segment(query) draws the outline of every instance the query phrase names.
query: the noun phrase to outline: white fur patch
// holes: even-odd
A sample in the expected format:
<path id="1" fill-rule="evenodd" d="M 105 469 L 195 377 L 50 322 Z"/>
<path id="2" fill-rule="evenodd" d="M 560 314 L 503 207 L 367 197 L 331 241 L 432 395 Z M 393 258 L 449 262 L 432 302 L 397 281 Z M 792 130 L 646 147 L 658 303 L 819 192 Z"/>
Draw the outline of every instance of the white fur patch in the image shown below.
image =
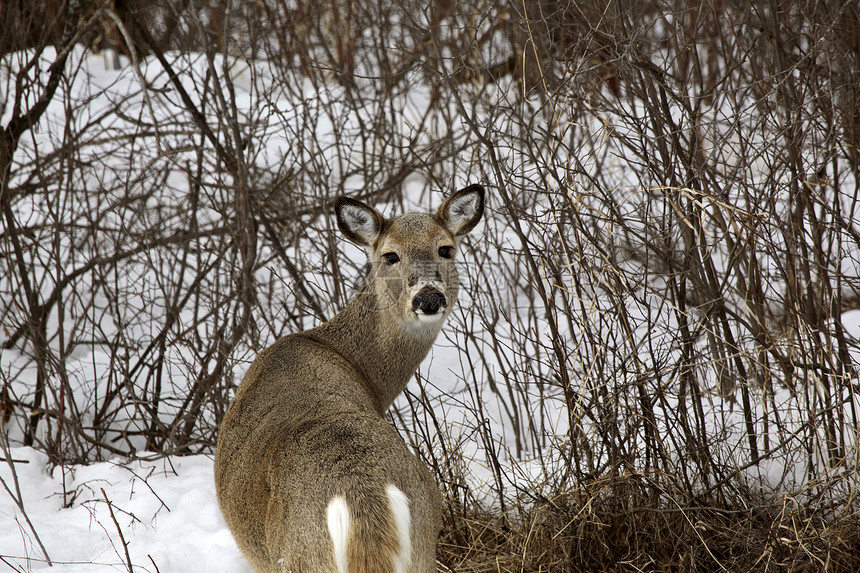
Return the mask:
<path id="1" fill-rule="evenodd" d="M 390 509 L 395 522 L 399 544 L 399 551 L 395 559 L 394 568 L 394 573 L 405 573 L 411 565 L 411 555 L 412 551 L 411 540 L 411 516 L 409 506 L 409 499 L 402 491 L 392 484 L 386 485 L 386 493 L 388 497 Z"/>
<path id="2" fill-rule="evenodd" d="M 445 318 L 444 309 L 443 310 L 434 314 L 426 314 L 420 311 L 415 311 L 415 314 L 420 323 L 432 324 L 439 323 Z"/>
<path id="3" fill-rule="evenodd" d="M 334 555 L 334 559 L 337 567 L 338 573 L 348 573 L 347 550 L 347 544 L 351 520 L 348 506 L 343 496 L 334 496 L 327 507 L 327 525 L 329 534 L 332 540 Z"/>

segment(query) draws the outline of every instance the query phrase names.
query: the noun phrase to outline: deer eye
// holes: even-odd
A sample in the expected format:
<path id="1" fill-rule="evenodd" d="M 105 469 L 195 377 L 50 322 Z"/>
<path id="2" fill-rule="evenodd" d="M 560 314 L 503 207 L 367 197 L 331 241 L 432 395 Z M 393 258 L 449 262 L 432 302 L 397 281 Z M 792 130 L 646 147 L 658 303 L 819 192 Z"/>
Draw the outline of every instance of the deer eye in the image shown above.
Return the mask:
<path id="1" fill-rule="evenodd" d="M 400 257 L 395 253 L 386 253 L 381 256 L 387 265 L 393 265 L 400 261 Z"/>
<path id="2" fill-rule="evenodd" d="M 446 259 L 449 259 L 453 257 L 453 250 L 455 249 L 451 246 L 441 246 L 438 250 L 439 256 Z"/>

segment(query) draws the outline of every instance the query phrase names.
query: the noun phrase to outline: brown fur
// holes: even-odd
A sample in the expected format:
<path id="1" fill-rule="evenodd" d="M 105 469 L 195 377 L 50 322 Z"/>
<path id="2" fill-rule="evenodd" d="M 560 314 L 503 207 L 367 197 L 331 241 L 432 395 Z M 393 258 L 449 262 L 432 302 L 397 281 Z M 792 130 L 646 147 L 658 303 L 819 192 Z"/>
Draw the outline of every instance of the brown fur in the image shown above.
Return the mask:
<path id="1" fill-rule="evenodd" d="M 400 544 L 384 487 L 393 483 L 410 501 L 412 560 L 408 573 L 435 572 L 435 544 L 441 525 L 441 496 L 429 470 L 413 454 L 382 415 L 403 389 L 437 337 L 442 321 L 420 322 L 413 312 L 410 293 L 415 284 L 429 279 L 445 290 L 447 316 L 456 300 L 459 283 L 454 263 L 438 254 L 439 245 L 456 245 L 456 237 L 475 226 L 483 208 L 483 190 L 475 185 L 450 197 L 434 216 L 411 213 L 388 221 L 368 207 L 349 199 L 338 203 L 338 223 L 350 239 L 369 246 L 372 270 L 354 299 L 330 321 L 309 331 L 284 337 L 262 352 L 249 369 L 221 424 L 215 460 L 215 482 L 222 513 L 238 544 L 254 568 L 261 573 L 336 573 L 333 548 L 326 524 L 326 509 L 334 496 L 345 496 L 352 522 L 347 545 L 349 573 L 391 573 Z M 350 221 L 343 214 L 344 206 L 373 216 Z M 395 250 L 402 260 L 388 266 L 381 256 Z M 461 215 L 463 206 L 473 216 L 465 220 Z M 451 205 L 461 208 L 449 217 Z"/>
<path id="2" fill-rule="evenodd" d="M 354 515 L 356 529 L 350 537 L 347 548 L 348 561 L 350 568 L 349 573 L 376 573 L 386 571 L 393 571 L 394 563 L 394 557 L 400 550 L 395 524 L 391 515 L 386 498 L 383 493 L 383 498 L 373 495 L 373 499 L 346 499 L 350 508 L 361 508 L 365 515 Z M 367 492 L 372 495 L 379 492 Z"/>

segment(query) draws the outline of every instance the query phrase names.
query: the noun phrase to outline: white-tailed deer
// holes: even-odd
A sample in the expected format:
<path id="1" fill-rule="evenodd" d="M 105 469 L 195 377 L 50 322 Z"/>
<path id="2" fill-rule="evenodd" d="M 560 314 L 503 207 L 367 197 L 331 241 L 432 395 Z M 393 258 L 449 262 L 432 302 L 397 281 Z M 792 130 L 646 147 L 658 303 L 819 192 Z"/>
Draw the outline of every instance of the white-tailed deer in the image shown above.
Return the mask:
<path id="1" fill-rule="evenodd" d="M 335 205 L 338 226 L 347 238 L 367 249 L 372 268 L 358 292 L 342 311 L 319 327 L 282 338 L 260 353 L 248 370 L 221 424 L 215 460 L 215 483 L 221 510 L 244 555 L 259 573 L 429 573 L 435 570 L 435 550 L 442 519 L 442 498 L 429 470 L 413 455 L 383 415 L 425 357 L 457 298 L 459 284 L 455 263 L 459 237 L 474 228 L 483 214 L 484 190 L 476 184 L 450 195 L 434 215 L 411 213 L 387 220 L 369 205 L 343 197 Z"/>

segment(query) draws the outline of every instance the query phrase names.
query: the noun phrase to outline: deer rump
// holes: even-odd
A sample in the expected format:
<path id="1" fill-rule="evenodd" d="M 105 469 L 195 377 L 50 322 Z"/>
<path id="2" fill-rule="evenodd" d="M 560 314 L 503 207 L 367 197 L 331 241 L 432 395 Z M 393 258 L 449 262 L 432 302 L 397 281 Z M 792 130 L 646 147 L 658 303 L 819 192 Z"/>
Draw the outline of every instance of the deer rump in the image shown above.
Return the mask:
<path id="1" fill-rule="evenodd" d="M 435 541 L 440 525 L 436 515 L 441 504 L 439 491 L 426 466 L 412 454 L 392 426 L 379 415 L 364 393 L 348 390 L 357 384 L 343 384 L 325 395 L 307 385 L 318 378 L 352 380 L 357 375 L 341 356 L 327 353 L 302 334 L 287 336 L 261 354 L 246 376 L 245 387 L 231 407 L 232 423 L 224 426 L 220 435 L 216 478 L 222 510 L 243 552 L 259 572 L 401 573 L 433 570 L 412 555 L 435 555 Z M 285 358 L 303 376 L 287 377 L 281 363 Z M 265 403 L 265 413 L 256 408 Z M 254 418 L 257 423 L 240 423 Z M 227 465 L 222 459 L 236 460 Z M 265 376 L 276 371 L 280 376 Z"/>

